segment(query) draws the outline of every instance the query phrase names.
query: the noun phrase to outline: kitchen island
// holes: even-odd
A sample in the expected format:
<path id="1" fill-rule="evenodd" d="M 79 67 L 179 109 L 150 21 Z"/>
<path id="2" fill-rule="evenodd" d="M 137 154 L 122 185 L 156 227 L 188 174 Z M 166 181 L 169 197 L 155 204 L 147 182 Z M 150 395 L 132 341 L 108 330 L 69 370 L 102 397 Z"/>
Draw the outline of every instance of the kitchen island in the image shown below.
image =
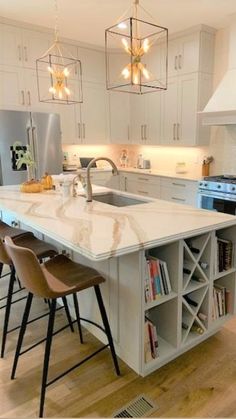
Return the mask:
<path id="1" fill-rule="evenodd" d="M 69 253 L 74 260 L 94 267 L 107 279 L 102 289 L 118 354 L 128 365 L 141 375 L 146 375 L 183 353 L 218 331 L 225 321 L 235 313 L 235 264 L 219 273 L 217 263 L 217 237 L 234 244 L 236 235 L 236 217 L 220 213 L 215 213 L 160 200 L 146 200 L 142 197 L 142 202 L 136 205 L 118 207 L 95 201 L 88 203 L 84 197 L 80 196 L 64 199 L 59 191 L 50 191 L 37 194 L 25 194 L 20 192 L 17 186 L 0 187 L 0 208 L 3 220 L 16 222 L 22 227 L 31 229 L 45 239 L 56 243 L 61 250 Z M 169 292 L 150 301 L 145 298 L 148 276 L 146 259 L 147 255 L 166 262 L 170 284 Z M 149 319 L 157 328 L 158 340 L 158 358 L 146 360 L 147 338 L 145 331 L 145 317 Z M 214 286 L 226 289 L 230 297 L 230 303 L 225 314 L 212 319 Z M 81 315 L 96 321 L 99 317 L 94 302 L 93 290 L 87 290 L 79 294 Z M 101 194 L 109 191 L 105 188 L 94 187 L 94 192 Z M 90 330 L 100 339 L 104 339 L 102 335 L 91 326 Z M 190 273 L 182 273 L 187 263 Z M 195 301 L 195 307 L 188 303 L 188 299 Z M 201 335 L 196 330 L 196 324 L 201 328 Z M 126 197 L 128 195 L 119 191 L 118 195 Z M 198 318 L 199 313 L 203 314 L 204 320 Z M 200 282 L 196 281 L 196 277 L 201 278 Z"/>

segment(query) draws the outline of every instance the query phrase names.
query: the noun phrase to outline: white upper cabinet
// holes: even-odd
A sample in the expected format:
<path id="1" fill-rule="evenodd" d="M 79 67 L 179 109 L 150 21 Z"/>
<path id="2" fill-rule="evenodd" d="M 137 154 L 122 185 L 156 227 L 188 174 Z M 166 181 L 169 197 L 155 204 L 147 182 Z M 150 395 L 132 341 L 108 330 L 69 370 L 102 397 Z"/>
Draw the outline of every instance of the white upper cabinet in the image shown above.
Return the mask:
<path id="1" fill-rule="evenodd" d="M 175 143 L 177 138 L 177 132 L 178 112 L 178 80 L 177 76 L 172 78 L 169 78 L 168 83 L 168 89 L 163 93 L 162 98 L 163 103 L 162 104 L 162 141 L 163 145 L 168 144 Z"/>
<path id="2" fill-rule="evenodd" d="M 26 67 L 35 69 L 36 65 L 36 59 L 41 57 L 44 52 L 50 47 L 53 38 L 50 34 L 46 34 L 38 31 L 21 29 L 14 26 L 4 24 L 0 24 L 0 64 L 11 65 Z"/>
<path id="3" fill-rule="evenodd" d="M 42 57 L 42 56 L 51 46 L 53 42 L 53 36 L 47 33 L 31 30 L 22 30 L 22 42 L 21 49 L 22 47 L 23 66 L 26 67 L 36 69 L 36 60 Z"/>
<path id="4" fill-rule="evenodd" d="M 169 41 L 168 54 L 168 76 L 182 75 L 187 73 L 198 72 L 205 72 L 211 74 L 213 73 L 213 61 L 214 53 L 213 55 L 214 45 L 214 38 L 213 34 L 203 30 L 202 32 L 198 31 L 192 34 L 187 35 L 176 38 Z"/>
<path id="5" fill-rule="evenodd" d="M 127 95 L 127 100 L 124 100 L 124 93 L 109 91 L 108 95 L 109 99 L 109 112 L 110 118 L 109 123 L 110 141 L 113 143 L 125 144 L 130 142 L 130 99 Z"/>
<path id="6" fill-rule="evenodd" d="M 162 93 L 160 91 L 150 94 L 142 95 L 140 96 L 136 95 L 132 95 L 131 100 L 131 130 L 132 142 L 145 145 L 152 144 L 158 144 L 160 141 L 161 117 L 161 97 Z"/>
<path id="7" fill-rule="evenodd" d="M 82 76 L 83 80 L 91 82 L 100 83 L 104 84 L 105 82 L 105 54 L 104 52 L 80 47 L 78 47 L 78 59 L 81 61 L 82 65 Z"/>
<path id="8" fill-rule="evenodd" d="M 81 120 L 77 123 L 79 123 L 80 139 L 82 143 L 89 144 L 103 144 L 108 142 L 108 113 L 107 94 L 105 90 L 104 86 L 96 83 L 91 83 L 83 82 L 83 102 L 81 105 Z"/>
<path id="9" fill-rule="evenodd" d="M 0 65 L 0 105 L 1 109 L 10 109 L 15 110 L 20 109 L 26 104 L 25 99 L 24 82 L 23 78 L 22 69 L 15 66 L 6 66 Z"/>

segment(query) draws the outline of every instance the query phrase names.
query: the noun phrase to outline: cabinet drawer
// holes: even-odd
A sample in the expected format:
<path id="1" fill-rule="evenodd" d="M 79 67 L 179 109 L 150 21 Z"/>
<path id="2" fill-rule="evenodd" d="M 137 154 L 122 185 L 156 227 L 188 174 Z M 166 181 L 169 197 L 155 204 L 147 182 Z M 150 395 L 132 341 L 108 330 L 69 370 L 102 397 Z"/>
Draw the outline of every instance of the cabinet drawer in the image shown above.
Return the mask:
<path id="1" fill-rule="evenodd" d="M 192 191 L 196 192 L 198 187 L 198 183 L 194 181 L 186 181 L 181 179 L 175 178 L 165 178 L 161 179 L 161 186 L 166 187 L 173 188 L 180 191 L 182 190 L 182 191 L 186 190 L 191 192 Z"/>
<path id="2" fill-rule="evenodd" d="M 191 205 L 196 205 L 197 201 L 197 192 L 193 190 L 185 189 L 179 189 L 176 187 L 165 187 L 161 186 L 160 191 L 161 199 L 173 202 Z"/>
<path id="3" fill-rule="evenodd" d="M 133 181 L 128 179 L 126 183 L 126 191 L 132 193 L 139 195 L 156 198 L 160 198 L 160 186 L 159 184 L 155 185 L 156 184 L 151 184 L 143 182 Z"/>
<path id="4" fill-rule="evenodd" d="M 126 177 L 128 181 L 135 181 L 146 184 L 152 184 L 159 185 L 160 183 L 160 179 L 158 176 L 154 176 L 145 174 L 133 173 L 125 173 L 124 176 Z"/>

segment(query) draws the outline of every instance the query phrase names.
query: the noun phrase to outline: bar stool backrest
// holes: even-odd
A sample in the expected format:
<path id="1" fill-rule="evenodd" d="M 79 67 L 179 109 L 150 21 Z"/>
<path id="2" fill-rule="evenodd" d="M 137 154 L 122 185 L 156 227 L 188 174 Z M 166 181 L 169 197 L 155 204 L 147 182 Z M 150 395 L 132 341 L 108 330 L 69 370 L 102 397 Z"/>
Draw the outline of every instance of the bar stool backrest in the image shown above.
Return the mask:
<path id="1" fill-rule="evenodd" d="M 0 239 L 0 263 L 4 264 L 9 265 L 11 264 L 11 260 L 6 251 L 5 246 L 2 239 Z"/>
<path id="2" fill-rule="evenodd" d="M 5 239 L 5 246 L 6 250 L 14 265 L 17 274 L 23 286 L 30 292 L 35 295 L 39 296 L 43 298 L 51 298 L 53 293 L 49 287 L 46 279 L 42 269 L 38 260 L 35 254 L 29 249 L 20 246 L 16 246 L 8 235 Z"/>

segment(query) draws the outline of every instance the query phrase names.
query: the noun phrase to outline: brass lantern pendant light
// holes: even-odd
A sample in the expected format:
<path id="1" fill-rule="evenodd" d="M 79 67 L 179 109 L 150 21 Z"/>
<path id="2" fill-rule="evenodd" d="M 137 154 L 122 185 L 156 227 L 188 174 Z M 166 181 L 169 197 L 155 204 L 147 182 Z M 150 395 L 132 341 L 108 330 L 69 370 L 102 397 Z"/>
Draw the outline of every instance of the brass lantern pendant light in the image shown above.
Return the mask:
<path id="1" fill-rule="evenodd" d="M 168 50 L 168 29 L 143 20 L 139 17 L 141 12 L 151 16 L 139 3 L 139 0 L 133 0 L 133 8 L 132 17 L 122 19 L 117 23 L 105 31 L 105 38 L 106 42 L 105 46 L 106 56 L 106 79 L 107 89 L 138 94 L 143 94 L 167 89 Z"/>
<path id="2" fill-rule="evenodd" d="M 47 103 L 64 104 L 69 105 L 83 102 L 82 85 L 82 70 L 81 61 L 71 55 L 70 51 L 67 51 L 62 42 L 59 41 L 58 34 L 58 7 L 57 0 L 54 0 L 55 6 L 55 39 L 52 45 L 36 62 L 37 81 L 39 101 Z"/>

